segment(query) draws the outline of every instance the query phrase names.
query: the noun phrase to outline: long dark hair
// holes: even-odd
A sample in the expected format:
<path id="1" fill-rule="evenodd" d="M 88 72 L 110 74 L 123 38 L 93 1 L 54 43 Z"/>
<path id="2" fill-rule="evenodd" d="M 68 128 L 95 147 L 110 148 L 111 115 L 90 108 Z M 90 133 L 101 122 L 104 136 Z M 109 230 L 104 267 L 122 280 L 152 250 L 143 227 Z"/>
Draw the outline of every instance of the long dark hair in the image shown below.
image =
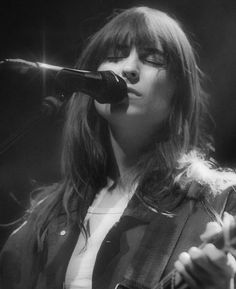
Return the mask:
<path id="1" fill-rule="evenodd" d="M 154 135 L 152 144 L 145 152 L 137 165 L 138 171 L 138 182 L 137 193 L 151 204 L 172 194 L 176 185 L 175 179 L 178 173 L 177 166 L 178 159 L 184 154 L 195 148 L 202 150 L 206 147 L 206 135 L 202 125 L 205 112 L 206 98 L 201 86 L 202 75 L 196 63 L 195 54 L 189 41 L 179 23 L 164 12 L 146 7 L 136 7 L 124 11 L 116 16 L 90 38 L 77 63 L 76 67 L 80 69 L 95 70 L 106 58 L 110 50 L 115 49 L 116 45 L 124 42 L 130 45 L 141 46 L 149 44 L 153 47 L 161 44 L 165 53 L 169 71 L 176 80 L 177 86 L 171 105 L 171 111 L 168 119 L 165 124 L 162 141 L 156 140 Z M 68 221 L 70 222 L 73 208 L 76 208 L 78 226 L 83 229 L 83 219 L 88 207 L 99 190 L 106 185 L 108 176 L 117 181 L 118 176 L 110 148 L 107 123 L 96 112 L 93 101 L 90 97 L 81 93 L 75 93 L 68 102 L 67 116 L 64 130 L 62 162 L 63 181 L 51 190 L 49 189 L 45 202 L 37 218 L 37 230 L 40 241 L 51 219 L 55 218 L 62 211 L 66 212 Z"/>

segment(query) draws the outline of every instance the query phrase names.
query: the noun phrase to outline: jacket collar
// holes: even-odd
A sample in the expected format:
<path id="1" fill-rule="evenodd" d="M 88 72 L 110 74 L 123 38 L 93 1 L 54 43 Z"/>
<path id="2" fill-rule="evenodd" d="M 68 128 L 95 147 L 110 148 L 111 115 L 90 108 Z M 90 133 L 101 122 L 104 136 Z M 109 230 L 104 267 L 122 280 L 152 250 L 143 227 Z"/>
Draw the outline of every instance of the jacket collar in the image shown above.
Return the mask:
<path id="1" fill-rule="evenodd" d="M 132 197 L 123 213 L 122 217 L 132 217 L 142 222 L 143 223 L 148 223 L 156 216 L 158 212 L 157 208 L 147 205 L 137 193 L 135 193 Z"/>
<path id="2" fill-rule="evenodd" d="M 140 248 L 134 256 L 126 270 L 123 281 L 120 283 L 124 286 L 130 288 L 153 288 L 160 280 L 179 239 L 188 220 L 191 213 L 191 207 L 189 202 L 184 202 L 176 212 L 175 216 L 170 216 L 159 213 L 153 208 L 149 208 L 136 198 L 130 205 L 124 213 L 124 215 L 128 215 L 147 222 L 147 228 L 139 246 Z"/>
<path id="3" fill-rule="evenodd" d="M 151 288 L 158 283 L 172 254 L 190 214 L 191 208 L 187 201 L 183 204 L 174 217 L 159 213 L 156 208 L 151 207 L 144 203 L 140 197 L 135 194 L 130 201 L 121 218 L 118 224 L 114 226 L 105 239 L 98 254 L 93 276 L 93 289 L 105 288 L 113 289 L 118 282 L 125 287 L 138 289 L 145 288 Z"/>

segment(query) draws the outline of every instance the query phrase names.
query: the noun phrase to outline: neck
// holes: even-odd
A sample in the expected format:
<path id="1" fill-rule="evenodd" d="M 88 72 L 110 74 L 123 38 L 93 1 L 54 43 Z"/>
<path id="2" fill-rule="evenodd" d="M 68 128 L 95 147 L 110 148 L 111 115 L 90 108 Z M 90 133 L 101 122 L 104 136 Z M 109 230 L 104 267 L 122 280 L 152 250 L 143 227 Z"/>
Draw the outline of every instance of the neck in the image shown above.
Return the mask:
<path id="1" fill-rule="evenodd" d="M 114 155 L 118 168 L 120 176 L 120 179 L 124 186 L 131 184 L 137 174 L 137 164 L 140 158 L 143 153 L 144 149 L 150 141 L 150 134 L 147 133 L 147 130 L 142 129 L 142 127 L 135 128 L 129 127 L 125 126 L 124 129 L 118 129 L 110 126 L 110 138 L 113 151 Z"/>

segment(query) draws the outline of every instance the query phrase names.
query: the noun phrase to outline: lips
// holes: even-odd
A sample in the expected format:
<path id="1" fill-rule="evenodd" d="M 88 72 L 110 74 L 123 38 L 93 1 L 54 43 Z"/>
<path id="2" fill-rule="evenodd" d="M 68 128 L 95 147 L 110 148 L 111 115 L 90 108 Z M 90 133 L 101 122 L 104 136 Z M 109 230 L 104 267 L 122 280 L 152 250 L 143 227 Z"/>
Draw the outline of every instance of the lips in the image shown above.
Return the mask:
<path id="1" fill-rule="evenodd" d="M 140 97 L 141 95 L 141 93 L 135 89 L 131 87 L 128 87 L 127 89 L 128 95 L 130 93 L 136 95 L 134 96 Z"/>

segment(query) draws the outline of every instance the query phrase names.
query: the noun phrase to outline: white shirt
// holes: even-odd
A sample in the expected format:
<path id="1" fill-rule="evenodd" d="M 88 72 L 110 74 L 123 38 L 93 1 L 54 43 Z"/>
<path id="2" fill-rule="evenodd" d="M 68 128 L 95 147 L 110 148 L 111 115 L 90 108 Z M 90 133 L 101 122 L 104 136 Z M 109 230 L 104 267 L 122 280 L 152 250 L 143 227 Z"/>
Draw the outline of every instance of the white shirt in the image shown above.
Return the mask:
<path id="1" fill-rule="evenodd" d="M 67 270 L 65 280 L 65 289 L 92 289 L 92 274 L 97 254 L 103 240 L 113 225 L 118 221 L 127 205 L 128 202 L 135 189 L 133 186 L 132 192 L 122 192 L 117 189 L 113 191 L 109 191 L 110 183 L 108 186 L 101 190 L 95 199 L 91 207 L 89 207 L 84 223 L 85 227 L 88 229 L 89 235 L 86 249 L 85 247 L 85 238 L 81 233 L 72 255 Z"/>

